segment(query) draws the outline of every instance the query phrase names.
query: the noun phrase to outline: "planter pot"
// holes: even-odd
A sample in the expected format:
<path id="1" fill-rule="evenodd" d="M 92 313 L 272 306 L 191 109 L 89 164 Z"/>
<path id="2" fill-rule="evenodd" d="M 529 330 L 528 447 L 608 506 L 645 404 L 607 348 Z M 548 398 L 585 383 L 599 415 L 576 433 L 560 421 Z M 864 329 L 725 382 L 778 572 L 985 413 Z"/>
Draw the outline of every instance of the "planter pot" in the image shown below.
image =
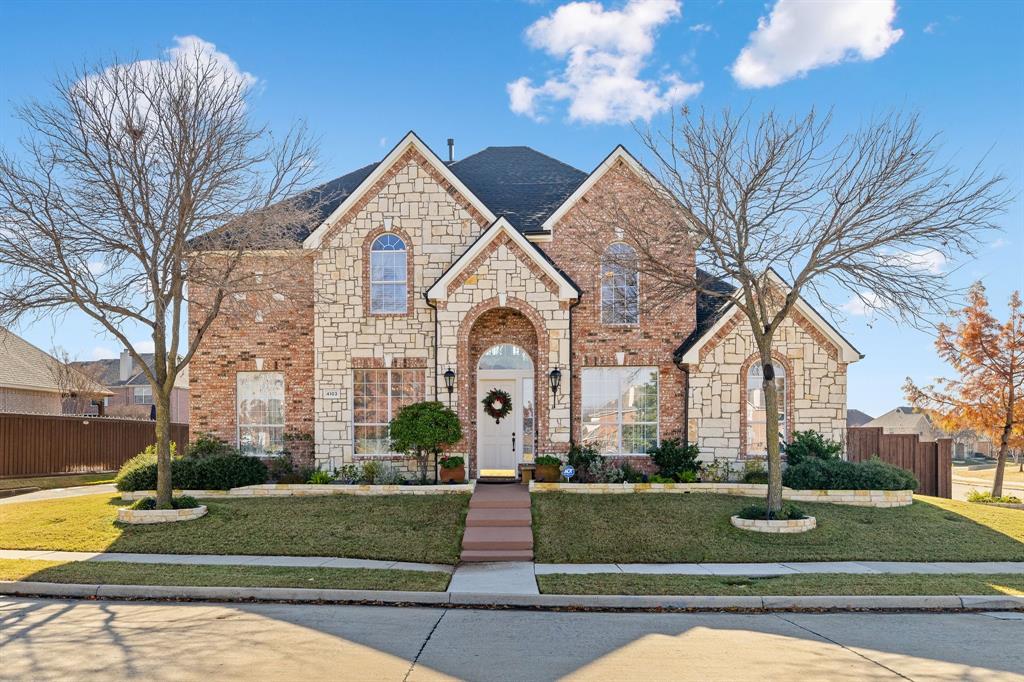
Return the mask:
<path id="1" fill-rule="evenodd" d="M 440 483 L 462 483 L 465 479 L 465 466 L 461 466 L 456 468 L 440 468 L 439 477 Z"/>
<path id="2" fill-rule="evenodd" d="M 542 482 L 558 482 L 560 478 L 560 465 L 536 465 L 535 470 L 536 480 Z"/>
<path id="3" fill-rule="evenodd" d="M 812 517 L 806 517 L 802 519 L 786 520 L 744 519 L 737 516 L 731 516 L 731 523 L 734 527 L 755 532 L 770 533 L 799 533 L 809 531 L 816 527 L 816 519 Z"/>

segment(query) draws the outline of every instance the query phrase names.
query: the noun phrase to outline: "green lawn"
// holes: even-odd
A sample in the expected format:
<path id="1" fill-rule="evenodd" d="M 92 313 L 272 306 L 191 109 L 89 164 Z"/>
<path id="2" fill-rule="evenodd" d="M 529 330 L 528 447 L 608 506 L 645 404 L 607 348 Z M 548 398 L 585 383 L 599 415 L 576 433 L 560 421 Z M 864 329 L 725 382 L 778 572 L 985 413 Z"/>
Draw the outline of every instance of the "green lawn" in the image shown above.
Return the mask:
<path id="1" fill-rule="evenodd" d="M 760 578 L 677 575 L 646 575 L 617 573 L 580 575 L 558 574 L 537 576 L 540 592 L 547 594 L 697 595 L 741 595 L 764 596 L 825 595 L 984 595 L 997 594 L 1024 595 L 1024 574 L 995 574 L 991 575 L 961 574 L 930 575 L 922 574 L 887 574 L 865 575 L 841 574 L 806 574 Z"/>
<path id="2" fill-rule="evenodd" d="M 749 498 L 707 494 L 659 494 L 589 495 L 562 493 L 537 493 L 532 496 L 536 561 L 546 563 L 656 563 L 817 561 L 840 560 L 935 561 L 1024 561 L 1024 511 L 918 496 L 911 507 L 880 509 L 823 504 L 800 504 L 806 512 L 816 517 L 819 528 L 803 534 L 773 535 L 740 530 L 731 526 L 728 518 L 753 501 Z"/>
<path id="3" fill-rule="evenodd" d="M 445 591 L 450 576 L 443 572 L 426 572 L 383 569 L 355 569 L 236 566 L 168 565 L 119 562 L 63 562 L 32 560 L 0 560 L 0 580 L 17 580 L 60 583 L 185 586 L 297 587 L 372 590 Z"/>
<path id="4" fill-rule="evenodd" d="M 36 487 L 42 489 L 48 489 L 108 483 L 112 483 L 116 472 L 101 473 L 74 474 L 42 477 L 18 478 L 8 478 L 0 479 L 0 490 L 27 487 Z"/>
<path id="5" fill-rule="evenodd" d="M 0 549 L 36 549 L 115 552 L 332 556 L 454 564 L 458 560 L 469 494 L 445 494 L 441 495 L 360 497 L 343 495 L 336 496 L 218 500 L 201 500 L 210 509 L 207 515 L 199 519 L 180 523 L 129 526 L 115 523 L 117 507 L 126 505 L 115 495 L 92 495 L 56 500 L 29 502 L 0 506 Z"/>

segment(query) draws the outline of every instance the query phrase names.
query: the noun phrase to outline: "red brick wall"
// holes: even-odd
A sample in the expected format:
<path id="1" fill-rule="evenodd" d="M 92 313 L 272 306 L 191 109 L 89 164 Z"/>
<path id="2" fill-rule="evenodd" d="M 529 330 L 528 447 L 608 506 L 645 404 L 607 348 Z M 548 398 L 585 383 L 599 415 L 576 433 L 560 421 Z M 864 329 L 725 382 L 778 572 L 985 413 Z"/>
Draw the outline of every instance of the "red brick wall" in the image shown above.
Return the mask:
<path id="1" fill-rule="evenodd" d="M 212 433 L 232 443 L 236 443 L 236 376 L 238 372 L 257 371 L 257 358 L 263 359 L 262 371 L 283 371 L 285 380 L 285 432 L 314 434 L 314 349 L 312 252 L 281 257 L 252 258 L 246 265 L 254 272 L 264 272 L 258 291 L 247 293 L 243 302 L 231 298 L 224 302 L 224 310 L 207 331 L 190 364 L 190 434 L 193 439 L 201 432 Z M 194 338 L 200 316 L 205 314 L 212 292 L 194 286 L 190 292 L 189 335 Z M 309 442 L 288 444 L 292 450 L 310 450 Z M 262 322 L 257 321 L 257 312 L 262 313 Z M 294 452 L 302 458 L 308 452 Z"/>
<path id="2" fill-rule="evenodd" d="M 660 210 L 649 189 L 621 160 L 602 177 L 553 229 L 553 241 L 540 245 L 582 290 L 580 302 L 572 311 L 573 396 L 572 431 L 574 441 L 580 438 L 581 368 L 598 366 L 617 366 L 616 352 L 625 352 L 624 366 L 657 366 L 659 370 L 660 438 L 682 438 L 685 428 L 687 396 L 686 376 L 672 361 L 673 352 L 695 327 L 695 302 L 693 292 L 667 302 L 663 296 L 653 297 L 644 285 L 644 274 L 640 275 L 640 307 L 639 324 L 630 326 L 602 324 L 600 310 L 600 256 L 605 247 L 616 241 L 630 241 L 616 234 L 614 221 L 628 217 L 650 227 L 650 234 L 678 235 L 682 227 L 671 225 L 675 218 L 671 212 Z M 692 249 L 682 253 L 692 267 L 694 261 Z M 626 210 L 625 206 L 637 206 L 635 212 Z"/>

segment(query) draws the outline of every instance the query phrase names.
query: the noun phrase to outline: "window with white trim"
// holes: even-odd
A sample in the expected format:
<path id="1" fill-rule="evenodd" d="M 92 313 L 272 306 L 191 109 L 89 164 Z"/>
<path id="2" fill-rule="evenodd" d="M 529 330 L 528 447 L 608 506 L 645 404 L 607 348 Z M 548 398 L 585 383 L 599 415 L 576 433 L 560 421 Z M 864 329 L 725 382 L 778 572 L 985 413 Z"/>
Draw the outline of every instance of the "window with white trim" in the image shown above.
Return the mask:
<path id="1" fill-rule="evenodd" d="M 631 246 L 623 243 L 613 243 L 606 250 L 601 259 L 601 319 L 603 324 L 637 324 L 639 320 L 639 277 L 636 252 Z"/>
<path id="2" fill-rule="evenodd" d="M 153 404 L 152 386 L 148 385 L 143 386 L 138 386 L 133 389 L 133 403 L 144 405 Z"/>
<path id="3" fill-rule="evenodd" d="M 237 432 L 238 448 L 245 454 L 264 455 L 282 452 L 284 445 L 284 404 L 285 400 L 284 383 L 284 374 L 279 372 L 240 372 L 236 374 Z"/>
<path id="4" fill-rule="evenodd" d="M 603 454 L 645 454 L 647 450 L 658 442 L 658 385 L 659 377 L 657 367 L 602 367 L 583 369 L 581 375 L 582 417 L 581 440 L 584 445 L 593 445 Z"/>
<path id="5" fill-rule="evenodd" d="M 748 370 L 746 398 L 746 454 L 752 456 L 763 456 L 767 453 L 766 418 L 763 383 L 763 367 L 755 361 Z M 773 363 L 778 400 L 779 424 L 779 436 L 783 441 L 788 440 L 786 417 L 786 374 L 784 365 Z"/>
<path id="6" fill-rule="evenodd" d="M 370 260 L 370 312 L 377 314 L 398 314 L 407 312 L 408 298 L 407 264 L 407 253 L 406 244 L 395 234 L 383 234 L 375 239 L 371 247 Z"/>
<path id="7" fill-rule="evenodd" d="M 425 369 L 355 369 L 354 373 L 353 390 L 354 454 L 391 454 L 389 431 L 390 422 L 402 407 L 423 400 L 425 395 Z"/>

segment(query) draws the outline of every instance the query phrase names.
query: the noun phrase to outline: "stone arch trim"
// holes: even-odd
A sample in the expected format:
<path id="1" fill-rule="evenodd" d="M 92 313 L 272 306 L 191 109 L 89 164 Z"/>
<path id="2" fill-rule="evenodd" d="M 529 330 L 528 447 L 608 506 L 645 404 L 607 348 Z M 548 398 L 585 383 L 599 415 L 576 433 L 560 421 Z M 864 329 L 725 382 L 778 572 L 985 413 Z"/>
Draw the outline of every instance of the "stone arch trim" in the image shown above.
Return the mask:
<path id="1" fill-rule="evenodd" d="M 415 248 L 411 238 L 403 229 L 393 226 L 389 228 L 381 226 L 372 230 L 363 238 L 361 251 L 362 261 L 362 282 L 363 314 L 367 317 L 407 317 L 414 314 L 414 303 L 413 296 L 415 267 L 414 269 Z M 372 313 L 370 299 L 370 274 L 371 250 L 374 240 L 384 234 L 393 234 L 402 239 L 406 246 L 407 305 L 405 313 Z"/>
<path id="2" fill-rule="evenodd" d="M 523 346 L 530 353 L 534 366 L 535 402 L 535 427 L 537 431 L 537 452 L 548 450 L 549 412 L 549 398 L 547 390 L 548 356 L 550 346 L 549 333 L 545 324 L 538 312 L 521 299 L 508 297 L 504 305 L 495 297 L 476 304 L 463 318 L 459 325 L 457 344 L 457 371 L 458 395 L 462 397 L 458 402 L 458 416 L 464 428 L 464 443 L 469 465 L 467 474 L 475 474 L 477 470 L 476 386 L 478 357 L 474 357 L 470 350 L 473 327 L 483 315 L 494 310 L 507 309 L 513 310 L 523 316 L 532 326 L 536 336 L 534 348 Z M 508 339 L 508 343 L 516 343 L 515 339 Z"/>
<path id="3" fill-rule="evenodd" d="M 737 458 L 741 460 L 748 458 L 747 447 L 747 377 L 750 367 L 756 362 L 760 362 L 760 355 L 756 351 L 744 361 L 740 369 L 740 395 L 739 399 L 740 435 L 740 447 Z M 777 362 L 785 368 L 786 374 L 786 396 L 783 395 L 786 426 L 785 441 L 790 443 L 793 431 L 795 383 L 797 379 L 790 359 L 773 350 L 771 354 L 773 362 Z"/>

